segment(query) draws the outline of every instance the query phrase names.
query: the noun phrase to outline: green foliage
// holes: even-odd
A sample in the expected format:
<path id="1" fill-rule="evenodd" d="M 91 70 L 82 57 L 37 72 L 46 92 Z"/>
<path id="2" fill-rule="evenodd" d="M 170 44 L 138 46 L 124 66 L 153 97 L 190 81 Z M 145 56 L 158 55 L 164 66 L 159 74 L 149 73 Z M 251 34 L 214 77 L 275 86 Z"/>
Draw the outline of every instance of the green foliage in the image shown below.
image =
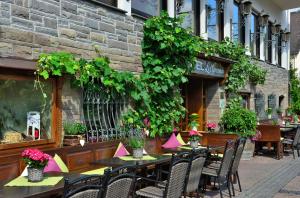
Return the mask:
<path id="1" fill-rule="evenodd" d="M 63 125 L 64 131 L 66 135 L 81 135 L 86 133 L 87 129 L 85 125 L 81 123 L 75 122 L 65 122 Z"/>
<path id="2" fill-rule="evenodd" d="M 300 80 L 296 73 L 297 73 L 297 69 L 295 68 L 291 68 L 289 72 L 290 72 L 290 86 L 291 104 L 291 111 L 287 112 L 290 113 L 294 112 L 299 115 L 300 113 Z"/>
<path id="3" fill-rule="evenodd" d="M 133 149 L 143 148 L 144 146 L 144 139 L 143 139 L 139 137 L 131 137 L 129 140 L 129 146 Z"/>
<path id="4" fill-rule="evenodd" d="M 189 121 L 190 121 L 189 125 L 192 130 L 195 126 L 197 128 L 199 125 L 199 115 L 196 113 L 191 113 L 193 114 L 189 115 Z"/>
<path id="5" fill-rule="evenodd" d="M 267 108 L 266 111 L 267 114 L 270 115 L 272 114 L 273 110 L 272 108 Z"/>
<path id="6" fill-rule="evenodd" d="M 257 120 L 255 112 L 253 112 L 240 106 L 239 104 L 235 104 L 225 110 L 223 116 L 222 114 L 221 123 L 225 131 L 225 133 L 232 133 L 237 134 L 242 137 L 250 137 L 256 134 L 256 128 Z"/>
<path id="7" fill-rule="evenodd" d="M 184 117 L 186 110 L 183 106 L 183 99 L 180 92 L 179 85 L 188 82 L 187 76 L 193 71 L 195 65 L 195 61 L 200 52 L 206 55 L 219 55 L 234 60 L 235 64 L 232 65 L 226 87 L 227 92 L 236 94 L 240 88 L 244 87 L 246 83 L 249 79 L 256 83 L 260 84 L 264 82 L 266 72 L 252 63 L 250 58 L 245 53 L 245 49 L 241 46 L 231 42 L 227 39 L 221 42 L 206 41 L 197 36 L 193 36 L 189 31 L 181 27 L 183 17 L 173 18 L 169 17 L 167 13 L 162 13 L 161 16 L 149 18 L 144 25 L 144 37 L 142 43 L 142 59 L 143 71 L 138 78 L 129 72 L 119 72 L 114 70 L 109 67 L 109 60 L 105 57 L 98 57 L 92 60 L 76 59 L 73 55 L 63 52 L 59 52 L 48 54 L 42 54 L 38 62 L 37 70 L 37 74 L 45 79 L 51 76 L 60 76 L 63 74 L 68 74 L 74 77 L 75 84 L 90 89 L 103 92 L 112 97 L 117 97 L 121 95 L 129 97 L 132 102 L 132 107 L 124 116 L 123 122 L 129 131 L 130 128 L 147 128 L 150 132 L 150 136 L 160 135 L 172 132 L 175 124 L 179 122 L 180 118 Z M 150 124 L 145 125 L 143 121 L 146 117 Z"/>

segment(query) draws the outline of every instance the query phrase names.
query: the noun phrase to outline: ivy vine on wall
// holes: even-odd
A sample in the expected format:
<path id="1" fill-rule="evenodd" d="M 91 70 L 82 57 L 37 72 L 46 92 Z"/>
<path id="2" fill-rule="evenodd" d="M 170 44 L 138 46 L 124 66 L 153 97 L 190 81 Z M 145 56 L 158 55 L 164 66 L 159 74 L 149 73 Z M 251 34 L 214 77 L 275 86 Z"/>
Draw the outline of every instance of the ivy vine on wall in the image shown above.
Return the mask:
<path id="1" fill-rule="evenodd" d="M 52 76 L 61 76 L 66 73 L 73 76 L 77 85 L 82 87 L 91 88 L 96 91 L 100 89 L 106 91 L 110 96 L 121 95 L 129 96 L 132 102 L 132 106 L 123 118 L 123 122 L 126 126 L 138 128 L 148 128 L 150 132 L 151 136 L 159 135 L 172 132 L 174 127 L 185 114 L 185 109 L 183 105 L 183 99 L 180 92 L 179 86 L 188 81 L 187 76 L 193 71 L 196 59 L 200 52 L 208 55 L 219 55 L 234 60 L 226 85 L 227 92 L 237 94 L 239 89 L 245 86 L 248 80 L 258 84 L 262 84 L 265 78 L 266 72 L 252 62 L 250 57 L 245 54 L 245 49 L 241 46 L 231 42 L 227 39 L 221 42 L 217 42 L 207 41 L 195 36 L 188 30 L 181 27 L 183 18 L 170 18 L 167 13 L 162 13 L 161 16 L 149 18 L 144 25 L 144 36 L 142 44 L 142 61 L 143 71 L 138 77 L 129 72 L 122 72 L 116 71 L 110 68 L 108 58 L 100 56 L 91 60 L 77 59 L 71 54 L 63 52 L 58 52 L 47 54 L 42 54 L 39 59 L 36 74 L 46 79 Z M 143 121 L 147 118 L 147 122 Z"/>

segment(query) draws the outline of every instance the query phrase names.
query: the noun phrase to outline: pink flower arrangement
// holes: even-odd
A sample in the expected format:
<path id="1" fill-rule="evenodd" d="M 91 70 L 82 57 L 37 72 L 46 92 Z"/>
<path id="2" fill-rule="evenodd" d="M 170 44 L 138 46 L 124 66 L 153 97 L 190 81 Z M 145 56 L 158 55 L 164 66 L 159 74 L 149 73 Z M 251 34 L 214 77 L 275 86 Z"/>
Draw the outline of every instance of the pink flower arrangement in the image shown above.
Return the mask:
<path id="1" fill-rule="evenodd" d="M 197 132 L 199 131 L 194 130 L 190 130 L 189 133 L 189 137 L 190 135 L 189 140 L 192 141 L 199 141 L 201 136 L 203 136 L 199 133 Z"/>
<path id="2" fill-rule="evenodd" d="M 47 164 L 49 160 L 50 156 L 48 154 L 44 153 L 41 151 L 37 149 L 31 149 L 29 148 L 24 150 L 21 155 L 23 159 L 24 160 L 26 165 L 27 165 L 31 168 L 44 168 Z"/>
<path id="3" fill-rule="evenodd" d="M 213 130 L 217 127 L 216 123 L 212 122 L 207 122 L 206 126 L 209 131 L 212 130 Z"/>

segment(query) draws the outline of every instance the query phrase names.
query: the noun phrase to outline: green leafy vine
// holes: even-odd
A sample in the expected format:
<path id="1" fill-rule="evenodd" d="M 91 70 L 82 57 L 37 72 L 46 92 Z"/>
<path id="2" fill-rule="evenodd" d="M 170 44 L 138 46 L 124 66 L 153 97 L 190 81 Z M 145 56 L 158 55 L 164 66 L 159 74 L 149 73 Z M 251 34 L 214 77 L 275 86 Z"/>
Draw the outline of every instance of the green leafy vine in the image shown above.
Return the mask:
<path id="1" fill-rule="evenodd" d="M 91 60 L 77 59 L 71 54 L 64 52 L 58 52 L 41 55 L 37 66 L 37 75 L 46 79 L 52 76 L 61 76 L 65 74 L 71 75 L 77 85 L 97 91 L 101 90 L 112 96 L 120 95 L 129 97 L 132 102 L 132 106 L 123 118 L 123 123 L 127 126 L 137 128 L 148 128 L 151 136 L 159 135 L 172 132 L 174 127 L 185 114 L 186 110 L 183 105 L 183 99 L 180 92 L 179 86 L 188 81 L 187 76 L 193 71 L 196 59 L 200 53 L 204 53 L 206 56 L 217 55 L 231 59 L 235 61 L 231 69 L 227 80 L 226 87 L 227 92 L 237 94 L 239 89 L 245 86 L 248 80 L 258 84 L 262 84 L 265 78 L 266 72 L 252 62 L 250 57 L 245 54 L 245 49 L 241 46 L 231 42 L 227 39 L 221 42 L 217 42 L 207 41 L 191 34 L 191 32 L 181 27 L 183 17 L 173 18 L 169 17 L 166 13 L 162 13 L 162 15 L 157 17 L 153 17 L 147 20 L 144 25 L 144 36 L 142 44 L 142 59 L 143 71 L 138 77 L 129 72 L 122 72 L 116 71 L 110 68 L 108 58 L 100 56 Z"/>

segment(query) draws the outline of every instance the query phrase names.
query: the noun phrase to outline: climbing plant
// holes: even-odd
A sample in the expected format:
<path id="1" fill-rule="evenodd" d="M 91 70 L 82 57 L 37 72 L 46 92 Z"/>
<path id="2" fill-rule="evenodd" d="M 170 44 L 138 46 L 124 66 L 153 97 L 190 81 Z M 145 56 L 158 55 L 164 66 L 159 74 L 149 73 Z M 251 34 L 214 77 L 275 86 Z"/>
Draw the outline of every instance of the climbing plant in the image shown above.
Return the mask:
<path id="1" fill-rule="evenodd" d="M 250 57 L 245 54 L 245 49 L 241 46 L 231 42 L 227 39 L 221 42 L 206 41 L 197 36 L 192 35 L 190 31 L 181 27 L 183 17 L 172 18 L 163 12 L 161 16 L 149 18 L 144 25 L 144 36 L 142 44 L 142 60 L 143 72 L 137 77 L 128 72 L 122 72 L 116 71 L 110 68 L 108 58 L 100 56 L 91 60 L 77 59 L 71 54 L 63 52 L 59 52 L 41 55 L 37 67 L 37 76 L 41 76 L 46 79 L 52 76 L 61 76 L 65 74 L 71 75 L 78 86 L 85 87 L 96 91 L 103 90 L 109 95 L 126 95 L 132 100 L 132 106 L 123 118 L 123 123 L 127 126 L 138 128 L 148 128 L 151 136 L 159 135 L 172 132 L 175 124 L 185 115 L 185 109 L 183 105 L 183 99 L 180 92 L 179 86 L 188 81 L 187 76 L 193 71 L 196 59 L 199 53 L 203 53 L 207 56 L 214 55 L 219 55 L 234 60 L 226 85 L 227 92 L 237 94 L 239 89 L 245 86 L 249 79 L 254 83 L 262 84 L 265 78 L 266 72 L 257 66 L 252 62 Z"/>
<path id="2" fill-rule="evenodd" d="M 300 113 L 300 80 L 298 76 L 297 75 L 297 69 L 295 68 L 291 68 L 289 72 L 290 72 L 290 85 L 291 103 L 291 107 L 293 112 L 299 115 Z"/>

